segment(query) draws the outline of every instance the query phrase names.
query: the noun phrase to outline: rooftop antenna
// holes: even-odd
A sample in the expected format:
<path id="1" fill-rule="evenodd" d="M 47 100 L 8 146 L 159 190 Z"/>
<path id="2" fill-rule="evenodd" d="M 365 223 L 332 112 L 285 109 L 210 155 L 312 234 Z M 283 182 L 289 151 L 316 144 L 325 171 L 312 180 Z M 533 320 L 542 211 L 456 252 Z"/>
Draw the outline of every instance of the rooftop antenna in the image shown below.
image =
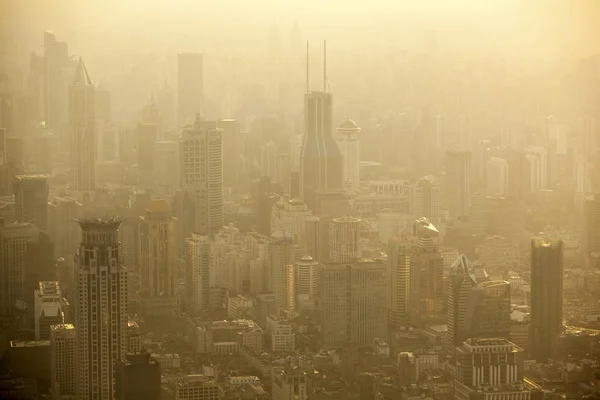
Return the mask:
<path id="1" fill-rule="evenodd" d="M 309 93 L 309 42 L 307 39 L 306 46 L 306 93 Z"/>
<path id="2" fill-rule="evenodd" d="M 324 45 L 323 49 L 324 53 L 323 75 L 323 93 L 326 93 L 326 83 L 327 81 L 326 76 L 327 60 L 326 62 L 327 54 L 326 40 L 324 40 Z"/>

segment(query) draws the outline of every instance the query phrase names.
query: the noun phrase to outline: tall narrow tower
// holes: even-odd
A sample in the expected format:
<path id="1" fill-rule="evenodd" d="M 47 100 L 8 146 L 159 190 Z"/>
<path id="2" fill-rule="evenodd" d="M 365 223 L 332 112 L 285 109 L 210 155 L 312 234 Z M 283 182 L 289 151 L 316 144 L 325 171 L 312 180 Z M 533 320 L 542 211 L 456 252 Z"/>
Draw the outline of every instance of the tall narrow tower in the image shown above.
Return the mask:
<path id="1" fill-rule="evenodd" d="M 315 190 L 343 189 L 343 159 L 339 149 L 332 136 L 332 122 L 333 100 L 332 94 L 326 91 L 326 71 L 324 67 L 324 78 L 323 91 L 309 91 L 308 54 L 307 55 L 307 92 L 305 96 L 305 129 L 300 158 L 300 195 L 303 200 L 310 202 Z M 326 58 L 323 63 L 326 67 Z"/>
<path id="2" fill-rule="evenodd" d="M 360 152 L 359 141 L 357 136 L 361 129 L 352 119 L 345 119 L 337 129 L 338 133 L 342 136 L 341 148 L 342 148 L 344 163 L 344 184 L 347 185 L 356 190 L 360 187 L 359 171 L 360 169 Z"/>
<path id="3" fill-rule="evenodd" d="M 77 398 L 83 400 L 108 399 L 115 400 L 115 389 L 114 384 L 116 363 L 125 357 L 127 350 L 127 324 L 128 320 L 127 307 L 127 270 L 121 261 L 122 257 L 118 235 L 121 220 L 117 218 L 92 218 L 79 221 L 82 231 L 82 240 L 76 260 L 77 299 L 76 303 L 75 324 L 77 332 Z"/>
<path id="4" fill-rule="evenodd" d="M 82 59 L 80 59 L 75 74 L 75 79 L 69 90 L 69 119 L 71 132 L 70 143 L 70 157 L 71 189 L 77 194 L 78 200 L 85 200 L 90 199 L 90 195 L 95 189 L 96 137 L 95 132 L 95 96 L 94 87 Z"/>

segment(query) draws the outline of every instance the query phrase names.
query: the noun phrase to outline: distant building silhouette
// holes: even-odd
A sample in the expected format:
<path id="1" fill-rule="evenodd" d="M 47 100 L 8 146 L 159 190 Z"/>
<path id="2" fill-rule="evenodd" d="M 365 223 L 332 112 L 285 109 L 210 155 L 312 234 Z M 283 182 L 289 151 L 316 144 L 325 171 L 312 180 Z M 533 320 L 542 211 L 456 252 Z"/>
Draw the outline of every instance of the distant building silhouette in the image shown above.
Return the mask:
<path id="1" fill-rule="evenodd" d="M 179 53 L 177 58 L 178 108 L 178 118 L 180 127 L 193 123 L 196 115 L 203 112 L 203 53 Z"/>
<path id="2" fill-rule="evenodd" d="M 116 391 L 116 400 L 159 400 L 161 396 L 161 369 L 159 363 L 147 353 L 139 354 L 128 354 L 124 360 L 117 362 L 115 383 Z"/>

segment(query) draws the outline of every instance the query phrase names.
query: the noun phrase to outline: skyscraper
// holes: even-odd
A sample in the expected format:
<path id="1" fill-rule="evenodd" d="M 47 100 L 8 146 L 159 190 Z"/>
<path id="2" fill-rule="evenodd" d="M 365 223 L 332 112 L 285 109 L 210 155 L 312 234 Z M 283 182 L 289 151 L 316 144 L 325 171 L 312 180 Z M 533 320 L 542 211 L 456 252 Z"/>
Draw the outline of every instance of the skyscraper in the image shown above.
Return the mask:
<path id="1" fill-rule="evenodd" d="M 154 145 L 154 176 L 155 190 L 157 195 L 164 198 L 170 199 L 176 194 L 178 186 L 179 166 L 179 157 L 178 159 L 179 144 L 175 141 L 168 141 L 157 141 Z"/>
<path id="2" fill-rule="evenodd" d="M 321 268 L 319 276 L 319 310 L 322 324 L 321 333 L 323 346 L 329 348 L 341 347 L 351 343 L 355 346 L 365 346 L 371 344 L 375 338 L 387 339 L 386 280 L 387 282 L 386 267 L 381 261 L 369 260 L 349 263 L 331 264 Z"/>
<path id="3" fill-rule="evenodd" d="M 306 255 L 295 262 L 295 284 L 296 306 L 299 311 L 303 309 L 314 309 L 316 304 L 318 292 L 318 273 L 319 263 L 310 256 Z"/>
<path id="4" fill-rule="evenodd" d="M 435 220 L 440 217 L 440 212 L 442 205 L 442 190 L 441 186 L 434 176 L 429 175 L 420 179 L 416 185 L 413 192 L 413 214 L 418 217 L 424 217 Z"/>
<path id="5" fill-rule="evenodd" d="M 170 205 L 166 200 L 156 199 L 149 202 L 146 206 L 146 214 L 140 218 L 140 256 L 141 260 L 140 271 L 141 295 L 145 313 L 151 315 L 171 314 L 178 310 L 179 303 L 175 291 L 176 287 L 177 259 L 175 237 L 175 221 L 172 215 Z"/>
<path id="6" fill-rule="evenodd" d="M 25 262 L 25 257 L 28 246 L 30 242 L 37 240 L 39 234 L 37 228 L 33 225 L 29 223 L 15 223 L 0 225 L 0 253 L 3 257 L 0 261 L 0 314 L 7 315 L 14 315 L 15 310 L 24 308 L 24 296 L 32 296 L 33 293 L 23 293 Z"/>
<path id="7" fill-rule="evenodd" d="M 159 130 L 158 129 L 158 125 L 154 123 L 141 123 L 138 125 L 137 138 L 138 160 L 138 185 L 143 188 L 148 189 L 152 189 L 154 186 L 155 154 L 155 143 L 158 139 Z M 176 180 L 176 175 L 171 178 Z"/>
<path id="8" fill-rule="evenodd" d="M 36 340 L 48 340 L 50 335 L 50 329 L 52 325 L 59 325 L 64 323 L 63 298 L 58 281 L 44 281 L 39 283 L 39 287 L 35 292 L 34 301 L 35 335 Z"/>
<path id="9" fill-rule="evenodd" d="M 45 109 L 46 113 L 45 120 L 47 126 L 53 128 L 61 128 L 66 121 L 67 104 L 66 91 L 67 87 L 66 70 L 69 61 L 68 56 L 68 47 L 66 43 L 57 41 L 56 35 L 49 31 L 44 33 L 44 55 L 46 80 L 45 91 L 46 96 L 45 103 Z"/>
<path id="10" fill-rule="evenodd" d="M 79 200 L 91 200 L 90 195 L 95 189 L 96 136 L 95 131 L 95 98 L 94 87 L 82 59 L 80 59 L 76 70 L 74 82 L 69 88 L 70 150 L 71 189 L 77 194 Z"/>
<path id="11" fill-rule="evenodd" d="M 531 244 L 531 318 L 530 331 L 531 353 L 537 361 L 546 361 L 551 355 L 555 341 L 562 332 L 563 324 L 563 242 L 559 239 L 549 239 L 533 238 Z"/>
<path id="12" fill-rule="evenodd" d="M 77 331 L 77 398 L 83 400 L 106 399 L 115 400 L 114 384 L 116 363 L 126 355 L 128 342 L 127 333 L 128 316 L 127 311 L 128 300 L 127 285 L 127 270 L 123 264 L 118 235 L 121 220 L 117 218 L 90 218 L 79 221 L 82 231 L 82 240 L 76 259 L 77 299 L 76 303 L 75 324 Z"/>
<path id="13" fill-rule="evenodd" d="M 583 248 L 586 266 L 595 268 L 600 256 L 600 194 L 595 194 L 584 200 L 583 216 L 584 224 L 582 235 Z"/>
<path id="14" fill-rule="evenodd" d="M 272 235 L 269 246 L 269 272 L 268 276 L 270 285 L 269 289 L 275 296 L 279 308 L 287 308 L 289 304 L 288 299 L 290 298 L 288 288 L 290 283 L 288 277 L 290 276 L 288 267 L 294 267 L 295 253 L 294 244 L 292 236 L 285 229 L 277 229 Z"/>
<path id="15" fill-rule="evenodd" d="M 179 53 L 177 59 L 177 65 L 178 71 L 177 75 L 178 83 L 178 115 L 180 127 L 193 123 L 197 114 L 202 113 L 203 109 L 203 53 Z"/>
<path id="16" fill-rule="evenodd" d="M 214 235 L 223 227 L 223 147 L 221 130 L 214 121 L 202 121 L 198 115 L 193 127 L 184 129 L 180 145 L 180 186 L 182 190 L 190 192 L 194 199 L 196 205 L 195 210 L 195 216 L 194 231 L 201 234 Z"/>
<path id="17" fill-rule="evenodd" d="M 229 155 L 238 155 L 242 150 L 242 145 L 240 142 L 240 133 L 238 121 L 234 119 L 225 119 L 218 122 L 219 127 L 222 129 L 223 145 L 223 153 Z M 223 178 L 225 186 L 234 186 L 239 183 L 240 173 L 240 157 L 234 156 L 229 157 L 224 157 L 223 164 Z"/>
<path id="18" fill-rule="evenodd" d="M 36 225 L 36 227 L 42 230 L 46 230 L 48 223 L 48 208 L 47 204 L 49 189 L 46 176 L 42 175 L 20 175 L 15 177 L 14 183 L 15 205 L 15 219 L 19 222 L 30 222 Z"/>
<path id="19" fill-rule="evenodd" d="M 186 240 L 186 308 L 189 313 L 197 313 L 201 311 L 208 310 L 210 303 L 209 288 L 215 284 L 216 280 L 214 274 L 211 274 L 211 251 L 209 239 L 206 235 L 201 235 L 196 233 L 192 233 L 191 237 Z"/>
<path id="20" fill-rule="evenodd" d="M 350 185 L 354 190 L 359 189 L 360 185 L 360 178 L 359 174 L 360 168 L 360 147 L 357 135 L 361 130 L 355 122 L 351 119 L 345 119 L 336 130 L 342 136 L 341 143 L 342 154 L 344 161 L 344 185 Z"/>
<path id="21" fill-rule="evenodd" d="M 456 218 L 469 215 L 469 210 L 471 194 L 471 189 L 470 185 L 471 179 L 471 151 L 448 151 L 445 158 L 446 178 L 444 189 L 444 195 L 448 206 L 449 212 L 451 217 Z"/>
<path id="22" fill-rule="evenodd" d="M 330 237 L 329 241 L 330 249 L 330 261 L 338 263 L 341 262 L 348 262 L 359 259 L 361 254 L 359 242 L 362 225 L 362 220 L 355 217 L 346 216 L 338 218 L 334 218 L 330 225 Z"/>
<path id="23" fill-rule="evenodd" d="M 60 324 L 50 326 L 51 375 L 51 389 L 55 395 L 75 395 L 77 382 L 76 379 L 77 371 L 77 344 L 75 327 L 71 324 Z"/>
<path id="24" fill-rule="evenodd" d="M 436 242 L 436 236 L 438 232 L 424 230 L 419 232 L 417 243 L 416 252 L 411 270 L 411 300 L 413 313 L 413 317 L 418 320 L 437 316 L 441 314 L 444 301 L 443 270 L 443 259 Z"/>
<path id="25" fill-rule="evenodd" d="M 289 200 L 281 196 L 278 201 L 272 206 L 271 221 L 271 232 L 275 232 L 280 229 L 283 229 L 290 234 L 295 244 L 303 248 L 304 244 L 305 236 L 304 232 L 306 219 L 312 214 L 306 203 L 299 199 L 295 198 Z"/>
<path id="26" fill-rule="evenodd" d="M 330 226 L 331 218 L 323 216 L 319 217 L 315 216 L 308 216 L 305 221 L 305 234 L 306 254 L 307 254 L 320 263 L 325 264 L 329 262 L 330 256 L 329 242 L 330 240 Z"/>
<path id="27" fill-rule="evenodd" d="M 511 322 L 510 315 L 511 311 L 510 302 L 510 283 L 505 281 L 484 281 L 473 287 L 471 290 L 465 311 L 464 326 L 464 332 L 463 337 L 468 338 L 500 338 L 509 339 Z"/>
<path id="28" fill-rule="evenodd" d="M 324 190 L 342 190 L 344 178 L 343 173 L 343 159 L 339 149 L 332 135 L 332 119 L 333 99 L 331 93 L 323 92 L 308 92 L 305 96 L 305 132 L 302 145 L 300 159 L 300 197 L 311 205 L 315 191 Z"/>
<path id="29" fill-rule="evenodd" d="M 414 237 L 410 236 L 403 236 L 399 237 L 393 237 L 389 240 L 387 250 L 387 271 L 389 282 L 387 290 L 387 300 L 388 322 L 392 328 L 396 329 L 407 326 L 409 322 L 410 312 L 410 303 L 411 263 L 416 251 L 416 242 Z"/>

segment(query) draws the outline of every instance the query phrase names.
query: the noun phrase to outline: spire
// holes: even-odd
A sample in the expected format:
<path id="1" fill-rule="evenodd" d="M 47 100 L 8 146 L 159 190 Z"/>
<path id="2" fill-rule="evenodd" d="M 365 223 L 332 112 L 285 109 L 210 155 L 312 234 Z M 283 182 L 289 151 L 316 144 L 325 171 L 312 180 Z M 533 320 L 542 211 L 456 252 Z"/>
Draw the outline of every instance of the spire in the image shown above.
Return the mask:
<path id="1" fill-rule="evenodd" d="M 83 58 L 80 58 L 78 64 L 75 74 L 75 78 L 73 84 L 76 85 L 92 85 L 92 82 L 90 78 L 86 67 L 82 59 Z"/>

